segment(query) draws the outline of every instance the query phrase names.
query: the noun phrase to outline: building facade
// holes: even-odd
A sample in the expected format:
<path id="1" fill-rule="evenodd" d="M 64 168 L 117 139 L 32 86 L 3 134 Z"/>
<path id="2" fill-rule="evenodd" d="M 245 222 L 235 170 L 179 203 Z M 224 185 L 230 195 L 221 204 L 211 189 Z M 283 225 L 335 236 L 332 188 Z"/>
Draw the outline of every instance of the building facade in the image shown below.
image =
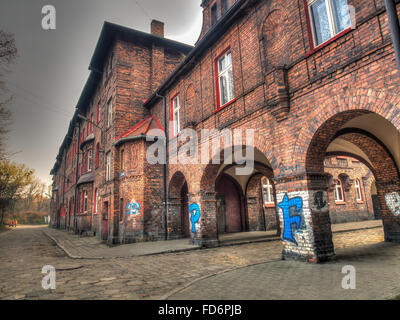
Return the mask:
<path id="1" fill-rule="evenodd" d="M 334 257 L 331 223 L 382 217 L 386 241 L 400 241 L 400 184 L 398 167 L 400 163 L 400 119 L 399 74 L 384 0 L 235 0 L 203 0 L 203 29 L 194 48 L 163 38 L 163 24 L 154 21 L 151 35 L 105 23 L 90 65 L 91 73 L 52 172 L 54 176 L 52 214 L 53 226 L 70 228 L 80 233 L 95 234 L 111 244 L 188 237 L 192 243 L 208 247 L 218 246 L 218 236 L 224 233 L 276 229 L 282 237 L 283 257 L 318 262 Z M 344 159 L 352 163 L 346 167 L 337 168 Z"/>

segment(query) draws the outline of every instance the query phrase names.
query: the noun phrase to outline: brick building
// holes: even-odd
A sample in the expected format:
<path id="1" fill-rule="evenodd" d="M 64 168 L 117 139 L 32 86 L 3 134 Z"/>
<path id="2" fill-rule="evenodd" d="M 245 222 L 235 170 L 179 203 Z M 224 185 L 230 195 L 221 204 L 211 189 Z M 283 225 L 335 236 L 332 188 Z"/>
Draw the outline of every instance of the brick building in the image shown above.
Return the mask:
<path id="1" fill-rule="evenodd" d="M 400 241 L 400 184 L 398 167 L 400 163 L 400 119 L 399 74 L 384 0 L 203 0 L 203 27 L 195 48 L 163 38 L 163 24 L 152 21 L 152 34 L 146 34 L 109 23 L 105 23 L 90 65 L 91 74 L 79 100 L 77 109 L 52 171 L 54 177 L 52 215 L 54 226 L 101 237 L 111 243 L 121 243 L 189 237 L 191 242 L 208 247 L 218 245 L 218 236 L 224 233 L 276 229 L 282 234 L 283 257 L 312 261 L 324 261 L 334 256 L 330 222 L 375 218 L 373 206 L 382 218 L 386 241 Z M 328 161 L 349 160 L 351 165 L 340 170 Z M 221 149 L 209 148 L 210 140 L 220 143 Z M 243 166 L 251 162 L 253 170 L 245 173 Z M 168 161 L 149 161 L 149 154 Z M 238 139 L 232 132 L 243 134 Z"/>

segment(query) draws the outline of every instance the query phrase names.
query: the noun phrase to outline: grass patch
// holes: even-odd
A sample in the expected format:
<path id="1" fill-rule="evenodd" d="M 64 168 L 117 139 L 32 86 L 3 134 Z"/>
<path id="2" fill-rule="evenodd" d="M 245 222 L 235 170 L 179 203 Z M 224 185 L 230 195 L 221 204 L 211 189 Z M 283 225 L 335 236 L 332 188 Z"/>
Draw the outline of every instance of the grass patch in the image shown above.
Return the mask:
<path id="1" fill-rule="evenodd" d="M 391 299 L 389 300 L 400 300 L 400 294 Z"/>

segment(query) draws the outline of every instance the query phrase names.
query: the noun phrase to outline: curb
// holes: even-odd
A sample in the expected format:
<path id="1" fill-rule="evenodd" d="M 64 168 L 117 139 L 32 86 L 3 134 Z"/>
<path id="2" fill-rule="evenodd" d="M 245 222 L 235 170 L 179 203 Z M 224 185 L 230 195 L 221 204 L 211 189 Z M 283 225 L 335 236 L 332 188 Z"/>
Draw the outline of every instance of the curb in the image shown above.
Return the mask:
<path id="1" fill-rule="evenodd" d="M 100 260 L 105 258 L 103 257 L 93 257 L 87 258 L 89 257 L 84 257 L 76 256 L 70 253 L 63 245 L 47 232 L 43 230 L 41 231 L 60 248 L 67 254 L 69 258 L 77 260 L 87 259 L 88 260 Z"/>

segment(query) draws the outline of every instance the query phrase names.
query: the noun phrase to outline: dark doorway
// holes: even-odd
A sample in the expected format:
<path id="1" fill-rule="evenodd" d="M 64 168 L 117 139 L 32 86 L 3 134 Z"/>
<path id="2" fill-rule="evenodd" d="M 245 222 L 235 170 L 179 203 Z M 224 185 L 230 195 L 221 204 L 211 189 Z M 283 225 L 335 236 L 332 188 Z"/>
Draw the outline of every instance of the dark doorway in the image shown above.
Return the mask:
<path id="1" fill-rule="evenodd" d="M 245 231 L 242 203 L 242 195 L 240 187 L 236 181 L 227 174 L 222 174 L 217 180 L 216 184 L 217 200 L 217 215 L 218 230 L 219 234 L 226 233 L 233 233 Z"/>
<path id="2" fill-rule="evenodd" d="M 108 240 L 108 215 L 109 207 L 108 202 L 104 202 L 103 207 L 102 224 L 102 240 Z"/>
<path id="3" fill-rule="evenodd" d="M 182 237 L 184 238 L 188 238 L 190 237 L 189 224 L 189 220 L 188 199 L 188 187 L 186 182 L 185 182 L 181 190 L 181 223 Z"/>

